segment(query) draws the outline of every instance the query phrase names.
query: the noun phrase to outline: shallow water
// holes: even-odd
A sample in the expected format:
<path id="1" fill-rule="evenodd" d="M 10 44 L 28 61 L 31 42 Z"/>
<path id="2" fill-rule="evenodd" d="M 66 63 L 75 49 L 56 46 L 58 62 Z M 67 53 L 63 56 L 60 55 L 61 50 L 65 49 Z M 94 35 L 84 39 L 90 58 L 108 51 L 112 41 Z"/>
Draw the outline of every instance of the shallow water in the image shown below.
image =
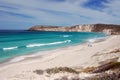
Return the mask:
<path id="1" fill-rule="evenodd" d="M 69 46 L 85 43 L 85 42 L 90 41 L 92 40 L 94 43 L 95 39 L 100 39 L 106 37 L 106 34 L 102 33 L 88 32 L 47 32 L 41 31 L 39 32 L 35 31 L 37 32 L 31 31 L 19 31 L 15 30 L 11 31 L 7 30 L 9 31 L 0 31 L 0 62 L 2 62 L 6 60 L 10 59 L 16 56 L 22 56 L 20 55 L 30 54 L 40 51 L 45 51 L 58 48 Z"/>

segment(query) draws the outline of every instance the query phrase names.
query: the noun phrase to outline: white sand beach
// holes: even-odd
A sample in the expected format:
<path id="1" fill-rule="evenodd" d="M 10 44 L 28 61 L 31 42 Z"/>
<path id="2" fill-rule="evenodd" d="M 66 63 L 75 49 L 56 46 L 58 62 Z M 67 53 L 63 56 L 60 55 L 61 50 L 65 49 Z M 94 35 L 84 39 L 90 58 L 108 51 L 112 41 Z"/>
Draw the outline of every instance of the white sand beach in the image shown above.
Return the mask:
<path id="1" fill-rule="evenodd" d="M 31 58 L 29 58 L 25 60 L 22 61 L 0 66 L 0 80 L 52 80 L 54 79 L 45 78 L 44 76 L 40 76 L 34 73 L 33 71 L 39 69 L 44 69 L 42 70 L 49 68 L 64 66 L 78 68 L 83 68 L 93 66 L 98 66 L 100 63 L 109 59 L 116 58 L 118 57 L 120 60 L 120 53 L 118 54 L 106 54 L 109 52 L 115 49 L 120 49 L 120 35 L 113 35 L 108 38 L 102 41 L 93 43 L 92 42 L 91 46 L 88 46 L 88 43 L 81 45 L 74 46 L 68 47 L 63 48 L 49 51 L 43 52 L 44 55 Z M 21 60 L 24 58 L 20 58 Z"/>

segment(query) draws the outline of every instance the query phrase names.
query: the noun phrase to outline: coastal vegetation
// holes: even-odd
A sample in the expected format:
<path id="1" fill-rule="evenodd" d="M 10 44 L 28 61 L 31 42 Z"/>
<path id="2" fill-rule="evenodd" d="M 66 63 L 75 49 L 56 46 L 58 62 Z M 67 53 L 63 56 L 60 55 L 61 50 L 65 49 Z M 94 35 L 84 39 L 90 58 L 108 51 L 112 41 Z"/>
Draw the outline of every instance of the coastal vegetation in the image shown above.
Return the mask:
<path id="1" fill-rule="evenodd" d="M 79 72 L 74 69 L 67 67 L 54 67 L 56 68 L 46 69 L 46 72 L 49 74 L 55 73 L 54 74 L 56 73 L 65 72 L 78 74 Z"/>
<path id="2" fill-rule="evenodd" d="M 54 80 L 120 80 L 120 64 L 119 57 L 115 57 L 117 58 L 106 59 L 108 60 L 103 61 L 98 65 L 100 66 L 92 66 L 84 68 L 80 68 L 64 67 L 59 67 L 49 68 L 44 70 L 38 69 L 34 71 L 33 72 L 40 76 L 41 75 L 47 74 L 47 78 L 48 76 L 49 78 L 57 75 L 59 77 L 55 78 L 57 77 L 54 77 Z M 115 53 L 119 54 L 120 50 L 118 47 L 117 49 L 113 49 L 113 50 L 106 53 L 103 54 L 117 54 Z"/>
<path id="3" fill-rule="evenodd" d="M 101 65 L 97 67 L 88 67 L 84 69 L 80 70 L 75 69 L 68 67 L 59 67 L 51 68 L 44 70 L 36 70 L 33 72 L 39 75 L 44 75 L 42 74 L 47 73 L 50 77 L 53 73 L 54 75 L 57 74 L 61 74 L 62 72 L 63 76 L 53 80 L 119 80 L 120 78 L 120 62 L 110 62 L 108 63 L 107 63 L 103 65 Z M 73 75 L 70 79 L 69 77 L 71 76 L 67 75 L 68 76 L 63 75 L 66 73 L 70 74 L 72 73 Z M 81 78 L 80 75 L 83 75 L 84 77 L 84 79 Z M 88 76 L 85 76 L 86 75 Z"/>

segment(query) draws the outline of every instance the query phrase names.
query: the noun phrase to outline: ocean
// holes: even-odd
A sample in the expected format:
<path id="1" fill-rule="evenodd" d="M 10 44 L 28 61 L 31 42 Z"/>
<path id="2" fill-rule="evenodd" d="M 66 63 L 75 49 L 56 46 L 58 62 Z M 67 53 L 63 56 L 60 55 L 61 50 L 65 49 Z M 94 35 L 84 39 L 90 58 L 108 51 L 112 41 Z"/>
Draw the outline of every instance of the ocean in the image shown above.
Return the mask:
<path id="1" fill-rule="evenodd" d="M 30 54 L 35 54 L 37 52 L 42 51 L 46 51 L 59 48 L 71 46 L 76 45 L 82 44 L 89 41 L 92 42 L 93 42 L 97 39 L 105 38 L 107 35 L 103 33 L 89 32 L 51 32 L 37 31 L 33 31 L 17 30 L 1 30 L 0 33 L 0 62 L 3 62 L 13 58 L 19 56 Z"/>

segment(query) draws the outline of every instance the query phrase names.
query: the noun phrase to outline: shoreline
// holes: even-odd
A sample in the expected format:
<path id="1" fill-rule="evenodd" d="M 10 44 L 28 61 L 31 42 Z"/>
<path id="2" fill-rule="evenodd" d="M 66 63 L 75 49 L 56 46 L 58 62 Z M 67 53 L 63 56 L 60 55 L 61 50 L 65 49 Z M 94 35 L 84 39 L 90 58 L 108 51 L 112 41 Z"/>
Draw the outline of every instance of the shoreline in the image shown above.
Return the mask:
<path id="1" fill-rule="evenodd" d="M 83 46 L 86 45 L 86 47 L 88 42 L 85 42 L 85 43 L 73 45 L 65 47 L 63 47 L 55 49 L 45 51 L 41 51 L 29 54 L 27 54 L 19 56 L 14 57 L 5 61 L 0 63 L 0 67 L 3 66 L 5 66 L 17 63 L 26 61 L 32 59 L 38 58 L 42 58 L 44 55 L 44 57 L 50 55 L 55 54 L 51 52 L 54 52 L 61 51 L 61 50 L 70 48 L 79 46 Z M 21 60 L 18 59 L 18 61 L 13 61 L 18 58 L 21 58 Z"/>
<path id="2" fill-rule="evenodd" d="M 22 56 L 17 56 L 2 62 L 0 62 L 0 67 L 3 66 L 7 66 L 7 65 L 16 63 L 28 60 L 37 58 L 41 57 L 41 59 L 44 55 L 44 57 L 48 55 L 49 55 L 49 53 L 53 54 L 51 52 L 61 51 L 61 50 L 73 47 L 73 48 L 79 46 L 84 47 L 82 46 L 86 46 L 90 47 L 89 44 L 91 45 L 95 43 L 98 43 L 104 41 L 112 36 L 110 35 L 105 37 L 99 38 L 94 38 L 90 39 L 87 41 L 83 43 L 79 44 L 72 45 L 59 48 L 47 50 L 48 51 L 41 51 L 29 54 L 21 55 Z"/>
<path id="3" fill-rule="evenodd" d="M 104 61 L 110 60 L 115 58 L 119 58 L 120 60 L 120 52 L 118 53 L 110 53 L 110 52 L 115 50 L 116 49 L 120 49 L 120 35 L 114 35 L 110 36 L 105 40 L 98 42 L 92 43 L 92 47 L 89 47 L 87 43 L 83 45 L 72 46 L 60 49 L 50 51 L 46 52 L 46 54 L 40 57 L 40 56 L 34 58 L 30 58 L 22 61 L 10 64 L 4 66 L 0 66 L 0 76 L 1 80 L 23 80 L 21 79 L 30 80 L 32 76 L 33 77 L 36 78 L 32 80 L 43 80 L 44 76 L 41 75 L 41 77 L 33 72 L 36 70 L 44 70 L 49 68 L 60 67 L 69 67 L 83 69 L 89 67 L 95 67 L 99 65 L 101 64 L 99 63 L 104 63 Z M 48 80 L 50 79 L 45 79 Z"/>

